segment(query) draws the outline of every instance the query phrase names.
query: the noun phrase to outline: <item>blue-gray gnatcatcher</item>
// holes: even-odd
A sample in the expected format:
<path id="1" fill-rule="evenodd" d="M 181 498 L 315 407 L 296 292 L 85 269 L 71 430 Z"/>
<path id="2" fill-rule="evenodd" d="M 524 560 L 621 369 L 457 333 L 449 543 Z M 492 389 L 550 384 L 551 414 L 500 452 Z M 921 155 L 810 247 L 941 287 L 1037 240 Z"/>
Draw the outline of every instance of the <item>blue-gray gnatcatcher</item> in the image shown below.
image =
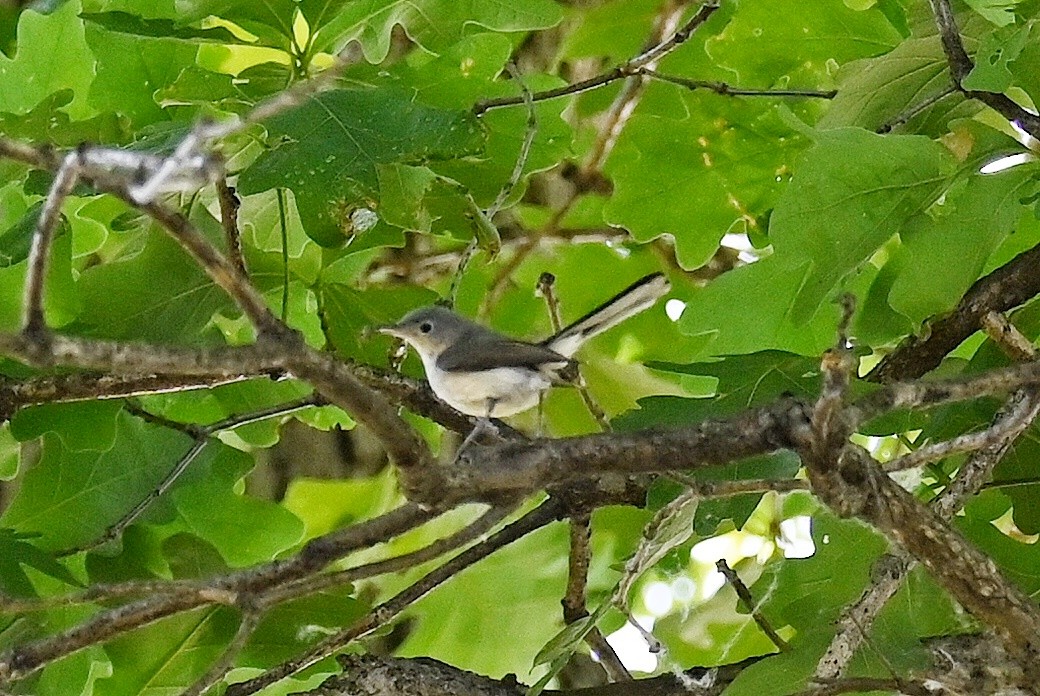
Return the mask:
<path id="1" fill-rule="evenodd" d="M 379 332 L 400 338 L 412 346 L 421 358 L 431 388 L 440 399 L 464 414 L 485 418 L 510 416 L 535 406 L 543 392 L 553 385 L 573 384 L 578 376 L 576 362 L 572 357 L 587 340 L 648 308 L 670 290 L 670 283 L 663 274 L 657 273 L 645 277 L 575 322 L 540 343 L 530 343 L 510 338 L 475 323 L 444 307 L 435 306 L 412 311 L 397 324 L 379 328 Z"/>

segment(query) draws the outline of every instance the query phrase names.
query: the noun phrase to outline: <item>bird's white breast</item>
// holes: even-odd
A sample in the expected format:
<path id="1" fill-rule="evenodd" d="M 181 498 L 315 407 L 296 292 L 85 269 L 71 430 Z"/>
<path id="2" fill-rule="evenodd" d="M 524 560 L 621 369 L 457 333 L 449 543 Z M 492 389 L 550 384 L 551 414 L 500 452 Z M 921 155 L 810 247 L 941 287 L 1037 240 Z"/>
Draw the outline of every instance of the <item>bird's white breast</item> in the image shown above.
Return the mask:
<path id="1" fill-rule="evenodd" d="M 530 369 L 503 367 L 477 372 L 452 372 L 441 370 L 434 365 L 426 364 L 427 379 L 436 395 L 461 413 L 478 417 L 508 417 L 537 405 L 540 393 L 552 386 L 550 380 L 543 374 Z M 492 411 L 488 413 L 488 402 L 493 402 Z"/>

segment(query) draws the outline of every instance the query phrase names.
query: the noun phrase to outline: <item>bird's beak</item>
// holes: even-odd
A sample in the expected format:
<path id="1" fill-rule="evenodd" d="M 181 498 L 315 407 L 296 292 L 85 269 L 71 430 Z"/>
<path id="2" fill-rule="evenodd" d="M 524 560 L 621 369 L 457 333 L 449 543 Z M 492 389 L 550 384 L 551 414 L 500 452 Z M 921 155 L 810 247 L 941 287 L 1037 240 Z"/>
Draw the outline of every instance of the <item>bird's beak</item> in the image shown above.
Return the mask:
<path id="1" fill-rule="evenodd" d="M 381 334 L 392 336 L 403 340 L 405 336 L 396 325 L 385 325 L 381 326 L 375 327 L 375 331 Z"/>

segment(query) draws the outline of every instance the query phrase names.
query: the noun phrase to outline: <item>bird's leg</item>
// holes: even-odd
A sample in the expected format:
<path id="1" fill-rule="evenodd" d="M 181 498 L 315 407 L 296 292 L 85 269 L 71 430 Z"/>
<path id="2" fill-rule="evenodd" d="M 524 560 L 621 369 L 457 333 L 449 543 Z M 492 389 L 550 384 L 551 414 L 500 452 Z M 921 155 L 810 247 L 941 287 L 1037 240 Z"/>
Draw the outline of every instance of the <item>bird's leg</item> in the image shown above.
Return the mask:
<path id="1" fill-rule="evenodd" d="M 487 399 L 486 415 L 478 418 L 476 424 L 464 440 L 457 450 L 456 459 L 460 453 L 464 451 L 467 446 L 485 433 L 498 434 L 498 429 L 491 420 L 491 415 L 496 404 L 495 399 Z"/>
<path id="2" fill-rule="evenodd" d="M 535 437 L 540 439 L 542 437 L 544 428 L 544 405 L 545 391 L 540 391 L 538 396 L 537 413 L 536 430 Z"/>

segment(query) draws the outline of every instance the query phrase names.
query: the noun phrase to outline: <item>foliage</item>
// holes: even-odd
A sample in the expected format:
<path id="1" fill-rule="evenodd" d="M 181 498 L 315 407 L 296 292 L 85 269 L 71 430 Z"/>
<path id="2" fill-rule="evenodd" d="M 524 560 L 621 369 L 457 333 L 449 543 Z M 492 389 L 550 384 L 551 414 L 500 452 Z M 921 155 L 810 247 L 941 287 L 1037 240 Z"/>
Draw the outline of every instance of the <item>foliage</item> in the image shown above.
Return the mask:
<path id="1" fill-rule="evenodd" d="M 638 54 L 663 10 L 657 0 L 607 0 L 595 3 L 294 0 L 68 0 L 0 10 L 0 135 L 67 148 L 81 141 L 167 154 L 198 120 L 246 117 L 257 104 L 329 68 L 340 50 L 361 47 L 334 88 L 220 141 L 219 152 L 240 198 L 239 224 L 245 265 L 273 311 L 313 345 L 345 361 L 387 367 L 390 342 L 364 331 L 448 295 L 471 239 L 476 250 L 458 279 L 456 308 L 504 332 L 534 340 L 552 332 L 543 301 L 532 292 L 541 273 L 554 273 L 564 321 L 573 320 L 647 272 L 666 271 L 685 310 L 675 322 L 658 306 L 590 344 L 582 353 L 586 380 L 619 431 L 694 424 L 793 394 L 811 399 L 819 394 L 819 356 L 835 342 L 841 294 L 858 298 L 853 328 L 863 373 L 908 336 L 927 336 L 931 319 L 951 313 L 973 283 L 1040 241 L 1038 163 L 986 174 L 985 164 L 1030 150 L 1007 120 L 948 88 L 946 59 L 924 0 L 731 0 L 654 68 L 662 75 L 762 91 L 747 97 L 650 78 L 633 98 L 618 79 L 588 91 L 526 105 L 522 96 L 602 72 Z M 23 406 L 0 431 L 0 475 L 5 480 L 0 528 L 0 588 L 8 598 L 50 597 L 100 583 L 205 577 L 286 557 L 320 534 L 401 504 L 390 470 L 342 481 L 299 479 L 273 501 L 250 489 L 292 427 L 351 429 L 349 414 L 318 406 L 221 431 L 119 539 L 90 547 L 164 479 L 195 442 L 171 423 L 205 426 L 308 396 L 307 384 L 274 376 L 173 394 Z M 629 605 L 657 623 L 662 670 L 728 663 L 774 652 L 729 589 L 709 593 L 714 568 L 698 565 L 690 550 L 704 540 L 756 537 L 755 552 L 725 551 L 791 649 L 746 671 L 726 693 L 789 693 L 803 687 L 834 631 L 836 617 L 869 586 L 871 564 L 888 546 L 878 533 L 819 508 L 804 495 L 750 494 L 692 507 L 635 584 Z M 254 337 L 241 312 L 157 224 L 125 203 L 81 185 L 65 203 L 46 278 L 47 325 L 71 335 L 197 346 L 250 343 Z M 565 522 L 543 528 L 453 578 L 410 607 L 403 637 L 370 636 L 357 650 L 385 641 L 400 654 L 429 656 L 497 678 L 510 673 L 534 684 L 549 668 L 535 659 L 548 643 L 566 657 L 581 641 L 559 639 L 568 550 Z M 206 607 L 157 622 L 47 665 L 22 687 L 39 693 L 174 694 L 193 685 L 233 638 L 239 625 L 232 609 Z M 1040 562 L 1027 537 L 1040 531 L 1034 427 L 996 469 L 994 487 L 966 508 L 958 526 L 1030 593 L 1038 589 Z M 419 578 L 425 566 L 284 603 L 265 616 L 238 656 L 230 682 L 285 661 Z M 1040 104 L 1040 3 L 972 0 L 957 13 L 967 44 L 980 58 L 965 87 Z M 17 332 L 32 234 L 50 181 L 23 166 L 3 161 L 0 183 L 0 331 Z M 861 654 L 854 669 L 873 676 L 920 666 L 920 639 L 967 629 L 942 588 L 915 574 L 871 638 L 894 658 L 883 664 Z M 653 512 L 610 506 L 593 514 L 590 610 L 609 599 Z M 872 424 L 879 458 L 979 428 L 991 420 L 996 404 L 981 401 Z M 73 626 L 96 608 L 89 605 L 0 618 L 0 650 Z M 545 402 L 544 427 L 556 437 L 592 432 L 597 426 L 573 391 L 557 390 Z M 169 198 L 218 247 L 226 244 L 213 186 Z M 793 476 L 799 465 L 785 453 L 698 473 L 704 481 Z M 816 555 L 787 559 L 776 542 L 782 520 L 811 513 Z M 387 545 L 400 554 L 420 548 L 473 520 L 464 508 Z M 939 369 L 970 375 L 1006 360 L 977 339 L 963 345 Z M 954 457 L 929 466 L 910 482 L 922 500 L 931 499 L 964 460 Z M 645 587 L 691 577 L 698 589 L 662 610 L 646 606 Z M 505 189 L 497 243 L 481 236 L 480 217 Z M 1040 332 L 1036 309 L 1028 305 L 1011 318 L 1032 339 Z M 0 387 L 37 373 L 5 357 Z M 678 490 L 661 482 L 649 491 L 649 508 L 660 509 Z M 337 669 L 326 660 L 291 685 L 297 689 Z M 415 427 L 440 447 L 444 432 L 418 416 Z M 622 626 L 616 611 L 596 613 L 605 633 Z M 611 120 L 617 99 L 628 99 L 633 113 Z M 510 97 L 512 105 L 482 110 L 475 105 Z M 404 374 L 422 376 L 418 360 L 408 357 Z M 516 419 L 520 429 L 535 430 L 530 414 Z M 536 125 L 527 149 L 529 111 Z"/>

